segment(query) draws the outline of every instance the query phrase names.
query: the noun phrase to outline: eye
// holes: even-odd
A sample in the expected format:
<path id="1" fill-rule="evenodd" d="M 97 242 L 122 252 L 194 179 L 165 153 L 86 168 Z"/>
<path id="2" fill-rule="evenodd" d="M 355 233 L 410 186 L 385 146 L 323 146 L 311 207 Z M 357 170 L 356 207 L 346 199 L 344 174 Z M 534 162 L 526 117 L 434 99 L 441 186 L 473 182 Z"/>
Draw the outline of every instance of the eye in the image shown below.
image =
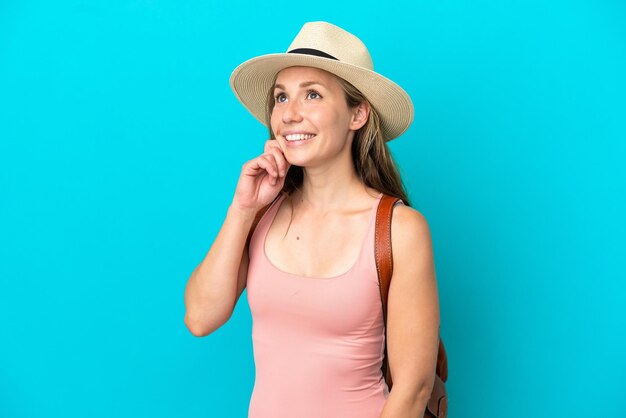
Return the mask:
<path id="1" fill-rule="evenodd" d="M 310 97 L 313 99 L 320 98 L 322 97 L 317 91 L 313 90 L 308 90 L 307 98 L 308 97 Z M 310 96 L 314 96 L 312 97 Z"/>
<path id="2" fill-rule="evenodd" d="M 274 98 L 275 98 L 275 102 L 280 103 L 281 103 L 284 101 L 281 99 L 286 98 L 286 97 L 284 93 L 280 93 L 276 94 Z"/>

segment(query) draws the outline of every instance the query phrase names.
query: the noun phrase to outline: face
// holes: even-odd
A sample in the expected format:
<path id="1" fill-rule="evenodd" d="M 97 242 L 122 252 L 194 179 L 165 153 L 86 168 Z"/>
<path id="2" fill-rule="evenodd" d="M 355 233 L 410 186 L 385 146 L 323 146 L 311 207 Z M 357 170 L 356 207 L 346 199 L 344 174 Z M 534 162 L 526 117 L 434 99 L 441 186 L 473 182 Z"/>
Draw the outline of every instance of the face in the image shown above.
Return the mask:
<path id="1" fill-rule="evenodd" d="M 352 108 L 348 107 L 343 89 L 333 74 L 320 69 L 309 67 L 290 67 L 279 71 L 274 90 L 274 106 L 271 116 L 271 127 L 288 161 L 292 164 L 302 166 L 310 166 L 318 164 L 341 155 L 350 154 L 350 147 L 355 131 L 365 124 L 368 112 L 365 104 Z"/>

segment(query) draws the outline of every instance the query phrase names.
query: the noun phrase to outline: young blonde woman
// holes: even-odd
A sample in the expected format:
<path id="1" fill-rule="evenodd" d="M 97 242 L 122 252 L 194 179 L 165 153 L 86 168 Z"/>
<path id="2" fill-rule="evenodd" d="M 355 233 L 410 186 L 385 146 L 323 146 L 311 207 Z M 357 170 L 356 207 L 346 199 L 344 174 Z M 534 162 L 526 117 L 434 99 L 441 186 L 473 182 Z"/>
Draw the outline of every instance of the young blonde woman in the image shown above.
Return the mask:
<path id="1" fill-rule="evenodd" d="M 269 128 L 270 139 L 266 141 L 263 154 L 243 164 L 236 190 L 223 225 L 204 260 L 194 270 L 185 289 L 186 325 L 195 336 L 206 336 L 228 321 L 245 287 L 253 319 L 253 342 L 256 377 L 249 408 L 249 418 L 403 418 L 422 417 L 433 386 L 439 341 L 439 305 L 430 231 L 425 217 L 411 207 L 386 143 L 402 134 L 413 121 L 413 107 L 407 92 L 375 71 L 367 48 L 357 37 L 327 22 L 310 22 L 304 25 L 285 53 L 269 54 L 248 60 L 235 69 L 230 80 L 235 95 L 252 114 Z M 387 331 L 388 361 L 394 384 L 390 392 L 380 371 L 384 352 L 385 334 L 374 252 L 374 214 L 383 193 L 400 198 L 392 217 L 393 276 L 388 298 Z M 251 230 L 257 212 L 269 205 L 255 229 Z M 243 141 L 235 126 L 229 134 Z"/>

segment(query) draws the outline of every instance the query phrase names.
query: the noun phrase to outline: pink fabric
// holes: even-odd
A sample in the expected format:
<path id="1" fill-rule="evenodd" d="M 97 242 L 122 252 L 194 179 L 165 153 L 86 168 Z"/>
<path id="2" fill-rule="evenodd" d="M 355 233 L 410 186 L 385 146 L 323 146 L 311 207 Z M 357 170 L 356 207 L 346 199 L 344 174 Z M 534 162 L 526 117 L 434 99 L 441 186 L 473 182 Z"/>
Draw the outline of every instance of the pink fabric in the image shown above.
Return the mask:
<path id="1" fill-rule="evenodd" d="M 273 265 L 266 256 L 264 249 L 265 237 L 286 194 L 281 195 L 263 216 L 252 236 L 250 244 L 250 260 L 247 281 L 247 296 L 253 319 L 252 337 L 256 374 L 254 387 L 249 406 L 249 418 L 379 418 L 389 392 L 380 369 L 384 353 L 384 328 L 374 252 L 375 214 L 382 192 L 371 210 L 367 233 L 356 262 L 347 272 L 332 278 L 310 278 L 285 272 Z"/>

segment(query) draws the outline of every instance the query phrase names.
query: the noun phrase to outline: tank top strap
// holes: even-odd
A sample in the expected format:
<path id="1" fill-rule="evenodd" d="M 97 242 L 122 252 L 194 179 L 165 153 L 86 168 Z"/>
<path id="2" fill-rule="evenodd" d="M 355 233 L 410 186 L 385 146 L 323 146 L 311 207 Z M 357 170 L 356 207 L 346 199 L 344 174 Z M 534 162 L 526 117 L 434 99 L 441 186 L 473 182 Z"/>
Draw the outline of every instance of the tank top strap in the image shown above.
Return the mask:
<path id="1" fill-rule="evenodd" d="M 287 193 L 280 192 L 282 193 L 273 202 L 263 215 L 257 224 L 255 229 L 252 234 L 249 246 L 249 253 L 251 258 L 255 254 L 263 254 L 257 252 L 262 249 L 267 231 L 277 213 L 279 206 L 286 197 Z"/>

